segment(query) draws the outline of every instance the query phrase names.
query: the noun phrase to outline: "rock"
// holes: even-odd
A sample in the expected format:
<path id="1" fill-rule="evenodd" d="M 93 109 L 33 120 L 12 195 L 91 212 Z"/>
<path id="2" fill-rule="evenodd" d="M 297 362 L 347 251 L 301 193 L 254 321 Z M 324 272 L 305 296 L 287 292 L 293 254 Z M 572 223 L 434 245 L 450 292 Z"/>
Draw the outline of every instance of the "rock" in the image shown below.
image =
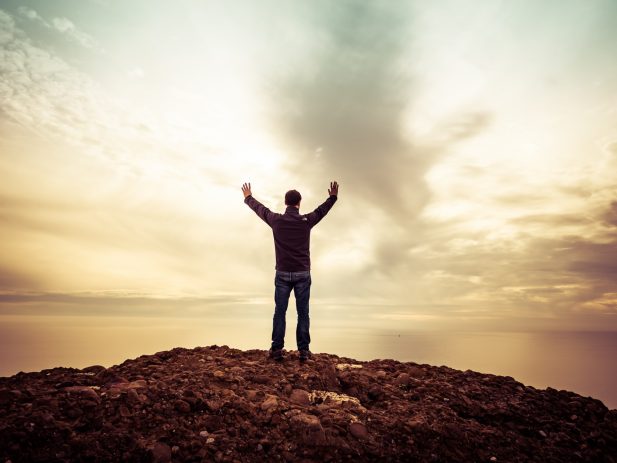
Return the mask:
<path id="1" fill-rule="evenodd" d="M 304 390 L 300 389 L 293 389 L 289 400 L 294 403 L 307 406 L 311 403 L 308 392 Z"/>
<path id="2" fill-rule="evenodd" d="M 407 367 L 407 373 L 410 377 L 415 378 L 420 378 L 424 376 L 424 370 L 417 366 L 412 366 L 414 365 Z"/>
<path id="3" fill-rule="evenodd" d="M 89 366 L 82 369 L 82 372 L 87 373 L 91 373 L 98 374 L 107 369 L 103 366 L 99 365 L 91 365 L 93 366 Z"/>
<path id="4" fill-rule="evenodd" d="M 153 463 L 170 463 L 172 455 L 172 451 L 170 447 L 166 444 L 162 442 L 156 442 L 150 450 L 150 452 Z"/>
<path id="5" fill-rule="evenodd" d="M 260 406 L 261 410 L 265 411 L 269 411 L 275 408 L 278 404 L 278 399 L 274 396 L 271 395 L 265 399 Z"/>
<path id="6" fill-rule="evenodd" d="M 177 411 L 181 413 L 188 413 L 191 411 L 191 407 L 189 403 L 183 400 L 177 400 L 174 402 L 174 406 Z"/>
<path id="7" fill-rule="evenodd" d="M 14 401 L 17 401 L 22 395 L 21 391 L 15 390 L 0 390 L 0 405 L 4 405 Z"/>
<path id="8" fill-rule="evenodd" d="M 82 398 L 90 400 L 98 403 L 102 402 L 100 397 L 95 390 L 90 387 L 86 386 L 70 386 L 63 389 L 71 394 L 76 394 Z"/>
<path id="9" fill-rule="evenodd" d="M 353 369 L 360 369 L 364 367 L 360 364 L 359 364 L 340 363 L 336 365 L 336 369 L 340 371 L 343 371 Z"/>
<path id="10" fill-rule="evenodd" d="M 358 439 L 364 439 L 368 438 L 368 432 L 364 424 L 363 424 L 359 422 L 353 422 L 349 424 L 349 431 L 351 435 Z"/>
<path id="11" fill-rule="evenodd" d="M 395 384 L 399 386 L 406 386 L 409 384 L 410 380 L 410 375 L 406 373 L 401 373 L 395 378 L 394 383 Z"/>
<path id="12" fill-rule="evenodd" d="M 70 418 L 74 419 L 80 417 L 82 414 L 83 416 L 83 411 L 79 408 L 75 407 L 71 407 L 73 408 L 68 409 L 66 413 L 66 415 Z"/>
<path id="13" fill-rule="evenodd" d="M 300 438 L 305 444 L 316 445 L 324 445 L 326 442 L 326 438 L 325 433 L 320 421 L 316 416 L 304 413 L 300 413 L 291 417 L 291 424 L 296 432 L 300 433 Z"/>
<path id="14" fill-rule="evenodd" d="M 127 400 L 130 404 L 134 405 L 139 403 L 142 401 L 141 400 L 138 393 L 137 393 L 135 389 L 129 389 L 127 393 Z"/>
<path id="15" fill-rule="evenodd" d="M 382 379 L 386 377 L 387 375 L 387 373 L 383 370 L 378 370 L 375 374 L 376 377 Z"/>

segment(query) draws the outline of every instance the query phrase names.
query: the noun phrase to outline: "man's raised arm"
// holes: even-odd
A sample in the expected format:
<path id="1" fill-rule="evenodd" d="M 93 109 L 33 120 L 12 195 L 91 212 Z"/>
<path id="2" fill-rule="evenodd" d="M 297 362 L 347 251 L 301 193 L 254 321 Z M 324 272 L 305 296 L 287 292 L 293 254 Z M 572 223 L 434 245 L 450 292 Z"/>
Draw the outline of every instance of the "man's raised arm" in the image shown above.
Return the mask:
<path id="1" fill-rule="evenodd" d="M 270 226 L 272 226 L 272 217 L 275 215 L 270 210 L 252 196 L 251 186 L 250 183 L 244 183 L 242 186 L 242 191 L 244 195 L 244 202 L 265 222 Z"/>
<path id="2" fill-rule="evenodd" d="M 307 215 L 308 221 L 311 227 L 312 227 L 319 223 L 322 219 L 329 211 L 337 200 L 338 196 L 338 183 L 335 181 L 330 183 L 330 187 L 328 190 L 329 196 L 324 203 L 317 207 L 314 211 Z"/>

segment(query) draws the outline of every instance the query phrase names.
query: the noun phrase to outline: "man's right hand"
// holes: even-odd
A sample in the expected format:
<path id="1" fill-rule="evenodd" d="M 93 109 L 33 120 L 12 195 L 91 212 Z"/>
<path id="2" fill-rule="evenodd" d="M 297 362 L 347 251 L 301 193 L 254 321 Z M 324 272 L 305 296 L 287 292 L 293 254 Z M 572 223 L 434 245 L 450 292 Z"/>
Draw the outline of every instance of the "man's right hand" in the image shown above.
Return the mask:
<path id="1" fill-rule="evenodd" d="M 245 200 L 247 197 L 252 195 L 251 188 L 251 184 L 249 183 L 244 183 L 242 186 L 242 191 L 244 195 Z"/>
<path id="2" fill-rule="evenodd" d="M 329 195 L 332 196 L 337 196 L 338 194 L 338 183 L 335 181 L 330 183 L 330 188 L 328 191 Z"/>

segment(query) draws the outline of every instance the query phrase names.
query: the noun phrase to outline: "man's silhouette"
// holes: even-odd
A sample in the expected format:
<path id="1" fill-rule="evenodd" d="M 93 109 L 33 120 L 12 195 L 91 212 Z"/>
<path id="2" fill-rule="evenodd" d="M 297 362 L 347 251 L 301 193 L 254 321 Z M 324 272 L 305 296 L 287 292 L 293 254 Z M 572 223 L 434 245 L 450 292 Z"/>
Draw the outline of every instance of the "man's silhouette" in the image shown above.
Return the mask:
<path id="1" fill-rule="evenodd" d="M 244 183 L 242 187 L 245 203 L 263 220 L 272 228 L 275 246 L 276 263 L 275 284 L 275 309 L 273 319 L 272 344 L 268 355 L 275 360 L 282 360 L 286 325 L 286 314 L 290 293 L 294 289 L 298 319 L 296 331 L 296 338 L 300 361 L 310 359 L 309 304 L 311 280 L 310 267 L 310 231 L 326 215 L 337 200 L 338 190 L 338 182 L 330 182 L 329 198 L 311 213 L 302 215 L 299 212 L 301 196 L 297 190 L 290 190 L 285 195 L 286 210 L 284 214 L 274 213 L 253 197 L 250 183 Z"/>

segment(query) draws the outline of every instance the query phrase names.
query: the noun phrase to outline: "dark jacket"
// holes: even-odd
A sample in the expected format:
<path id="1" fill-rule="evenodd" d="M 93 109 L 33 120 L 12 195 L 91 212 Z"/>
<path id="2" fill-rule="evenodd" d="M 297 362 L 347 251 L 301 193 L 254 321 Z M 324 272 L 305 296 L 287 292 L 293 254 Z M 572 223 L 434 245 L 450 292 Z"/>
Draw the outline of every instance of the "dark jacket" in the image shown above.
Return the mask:
<path id="1" fill-rule="evenodd" d="M 272 228 L 275 246 L 276 264 L 276 270 L 291 272 L 304 271 L 310 270 L 310 230 L 326 215 L 337 200 L 337 196 L 331 196 L 311 213 L 301 215 L 296 207 L 288 205 L 284 214 L 274 213 L 254 198 L 248 195 L 244 201 L 254 212 Z"/>

